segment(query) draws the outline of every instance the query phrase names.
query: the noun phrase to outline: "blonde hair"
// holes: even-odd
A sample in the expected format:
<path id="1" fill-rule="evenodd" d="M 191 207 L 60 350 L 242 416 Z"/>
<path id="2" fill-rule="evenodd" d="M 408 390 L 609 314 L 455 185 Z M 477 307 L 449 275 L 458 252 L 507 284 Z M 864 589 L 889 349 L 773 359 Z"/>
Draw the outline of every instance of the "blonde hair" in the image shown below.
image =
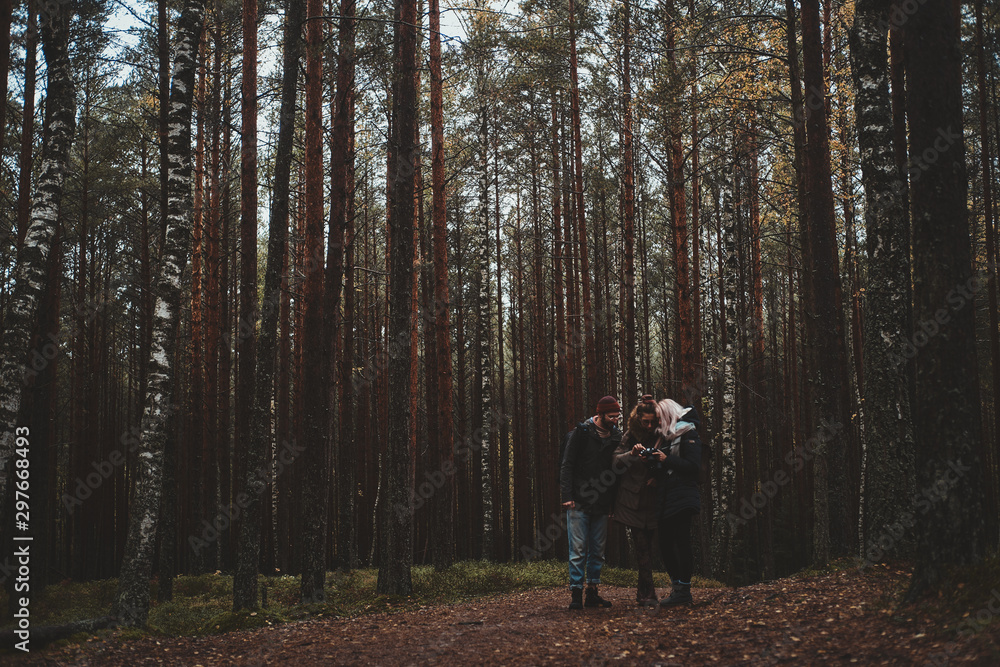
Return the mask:
<path id="1" fill-rule="evenodd" d="M 668 442 L 680 434 L 675 432 L 677 424 L 686 411 L 681 405 L 672 399 L 667 398 L 659 401 L 656 405 L 660 425 L 657 431 Z"/>

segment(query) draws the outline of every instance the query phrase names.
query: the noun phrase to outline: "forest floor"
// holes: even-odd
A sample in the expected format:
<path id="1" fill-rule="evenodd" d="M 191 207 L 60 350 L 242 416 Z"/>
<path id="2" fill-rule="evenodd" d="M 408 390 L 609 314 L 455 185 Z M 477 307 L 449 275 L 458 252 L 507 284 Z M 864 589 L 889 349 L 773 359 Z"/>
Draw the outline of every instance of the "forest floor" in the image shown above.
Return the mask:
<path id="1" fill-rule="evenodd" d="M 684 608 L 638 608 L 633 588 L 602 586 L 601 594 L 615 605 L 609 609 L 568 610 L 569 594 L 565 588 L 533 590 L 495 595 L 460 603 L 424 606 L 402 605 L 403 609 L 344 618 L 316 619 L 203 637 L 149 637 L 128 640 L 113 633 L 19 657 L 4 656 L 0 661 L 21 665 L 417 665 L 595 665 L 618 664 L 651 665 L 899 664 L 904 665 L 1000 665 L 1000 586 L 976 585 L 974 597 L 968 589 L 918 605 L 899 606 L 909 573 L 886 565 L 807 576 L 803 575 L 736 588 L 692 588 L 695 603 Z M 974 598 L 982 608 L 960 608 Z"/>

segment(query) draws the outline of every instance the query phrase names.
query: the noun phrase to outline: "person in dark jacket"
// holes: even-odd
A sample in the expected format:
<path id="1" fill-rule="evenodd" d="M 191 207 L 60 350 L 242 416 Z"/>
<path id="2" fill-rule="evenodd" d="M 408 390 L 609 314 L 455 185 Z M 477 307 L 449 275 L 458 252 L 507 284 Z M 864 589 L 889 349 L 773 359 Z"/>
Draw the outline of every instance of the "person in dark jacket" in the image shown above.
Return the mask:
<path id="1" fill-rule="evenodd" d="M 666 455 L 656 447 L 663 441 L 656 433 L 659 422 L 656 402 L 651 394 L 643 396 L 630 415 L 628 423 L 628 429 L 615 453 L 614 467 L 625 469 L 619 485 L 613 517 L 617 521 L 625 525 L 636 555 L 638 578 L 636 597 L 638 603 L 643 606 L 654 606 L 658 603 L 652 573 L 653 536 L 657 521 L 656 472 Z"/>
<path id="2" fill-rule="evenodd" d="M 567 529 L 569 540 L 569 569 L 571 596 L 570 610 L 584 607 L 610 607 L 612 603 L 599 596 L 598 591 L 607 535 L 608 516 L 612 506 L 618 476 L 612 468 L 613 454 L 623 438 L 617 425 L 622 413 L 617 399 L 607 395 L 598 402 L 595 416 L 579 424 L 572 434 L 566 447 L 560 469 L 560 482 L 562 502 L 567 511 Z M 585 576 L 587 585 L 586 602 L 582 601 Z"/>
<path id="3" fill-rule="evenodd" d="M 699 477 L 701 465 L 702 447 L 697 431 L 700 422 L 694 407 L 684 408 L 670 398 L 658 402 L 660 421 L 658 433 L 662 438 L 665 452 L 658 484 L 658 525 L 661 550 L 668 573 L 672 581 L 672 594 L 659 602 L 661 606 L 692 603 L 690 590 L 693 571 L 693 555 L 691 537 L 692 518 L 700 511 Z"/>

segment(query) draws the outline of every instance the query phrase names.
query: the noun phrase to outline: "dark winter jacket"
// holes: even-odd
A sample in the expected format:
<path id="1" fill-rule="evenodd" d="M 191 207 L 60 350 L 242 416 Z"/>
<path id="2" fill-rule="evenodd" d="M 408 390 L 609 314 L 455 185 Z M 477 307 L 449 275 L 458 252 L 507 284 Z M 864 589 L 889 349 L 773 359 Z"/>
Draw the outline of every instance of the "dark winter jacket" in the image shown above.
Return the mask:
<path id="1" fill-rule="evenodd" d="M 561 465 L 560 480 L 562 502 L 575 501 L 576 509 L 595 514 L 610 512 L 614 499 L 618 478 L 612 469 L 612 460 L 614 452 L 622 440 L 623 434 L 616 426 L 612 428 L 611 435 L 604 441 L 598 435 L 596 426 L 591 418 L 577 426 L 567 445 Z"/>
<path id="2" fill-rule="evenodd" d="M 665 519 L 685 509 L 690 509 L 697 513 L 701 507 L 699 485 L 699 478 L 702 456 L 702 445 L 697 430 L 700 421 L 696 411 L 693 407 L 680 419 L 695 426 L 670 443 L 661 446 L 667 453 L 667 459 L 663 462 L 658 483 L 658 518 Z"/>
<path id="3" fill-rule="evenodd" d="M 614 508 L 614 519 L 627 526 L 651 529 L 655 527 L 657 516 L 657 470 L 658 464 L 642 456 L 632 455 L 631 450 L 637 442 L 649 449 L 654 448 L 658 440 L 656 434 L 645 430 L 630 421 L 629 429 L 615 453 L 614 470 L 623 470 Z"/>

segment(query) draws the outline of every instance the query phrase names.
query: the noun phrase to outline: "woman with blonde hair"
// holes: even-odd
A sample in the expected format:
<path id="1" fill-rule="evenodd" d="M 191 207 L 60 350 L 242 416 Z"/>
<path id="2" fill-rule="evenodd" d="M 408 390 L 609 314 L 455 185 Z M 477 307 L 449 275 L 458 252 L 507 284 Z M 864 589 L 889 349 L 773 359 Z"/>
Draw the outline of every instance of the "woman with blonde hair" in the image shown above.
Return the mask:
<path id="1" fill-rule="evenodd" d="M 685 408 L 672 399 L 663 399 L 657 405 L 659 423 L 657 434 L 662 440 L 663 457 L 658 484 L 657 513 L 660 546 L 667 570 L 672 582 L 672 592 L 669 598 L 660 600 L 659 605 L 666 606 L 692 603 L 690 590 L 693 571 L 693 554 L 691 538 L 692 519 L 701 509 L 699 482 L 702 454 L 702 445 L 696 429 L 700 422 L 694 407 Z"/>

